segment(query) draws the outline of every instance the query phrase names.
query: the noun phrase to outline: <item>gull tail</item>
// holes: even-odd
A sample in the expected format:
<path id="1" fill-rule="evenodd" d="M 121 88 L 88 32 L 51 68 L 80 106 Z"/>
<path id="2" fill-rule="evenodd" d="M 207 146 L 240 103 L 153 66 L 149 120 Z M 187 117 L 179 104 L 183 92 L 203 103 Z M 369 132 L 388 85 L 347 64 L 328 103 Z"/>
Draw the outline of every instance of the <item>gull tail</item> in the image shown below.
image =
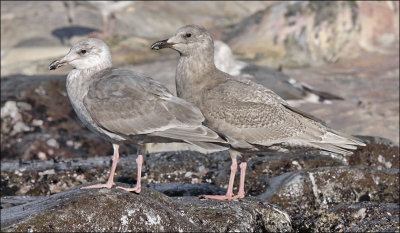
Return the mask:
<path id="1" fill-rule="evenodd" d="M 367 145 L 360 140 L 360 139 L 350 136 L 345 135 L 339 132 L 329 129 L 329 131 L 324 134 L 321 141 L 317 142 L 312 142 L 312 144 L 321 149 L 328 151 L 345 155 L 350 155 L 354 153 L 351 151 L 357 149 L 358 146 L 365 146 Z"/>

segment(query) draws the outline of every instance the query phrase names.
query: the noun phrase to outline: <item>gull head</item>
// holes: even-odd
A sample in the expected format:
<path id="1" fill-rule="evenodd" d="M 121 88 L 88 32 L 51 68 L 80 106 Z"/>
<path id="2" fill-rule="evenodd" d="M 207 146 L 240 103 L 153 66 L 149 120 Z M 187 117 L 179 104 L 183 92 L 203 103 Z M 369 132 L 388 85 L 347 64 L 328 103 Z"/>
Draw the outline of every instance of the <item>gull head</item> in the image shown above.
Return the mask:
<path id="1" fill-rule="evenodd" d="M 156 50 L 167 48 L 171 48 L 179 52 L 181 55 L 188 56 L 197 52 L 207 51 L 213 53 L 214 49 L 213 40 L 211 36 L 208 31 L 204 28 L 200 26 L 196 25 L 188 25 L 178 29 L 174 36 L 173 36 L 168 39 L 156 42 L 151 46 L 151 49 Z"/>
<path id="2" fill-rule="evenodd" d="M 76 69 L 80 70 L 91 69 L 97 67 L 101 69 L 107 68 L 112 66 L 112 62 L 111 53 L 109 48 L 102 40 L 94 38 L 87 38 L 80 41 L 73 45 L 68 54 L 61 58 L 57 60 L 52 62 L 49 66 L 49 70 L 53 70 L 58 68 L 66 64 L 70 64 L 72 66 Z"/>

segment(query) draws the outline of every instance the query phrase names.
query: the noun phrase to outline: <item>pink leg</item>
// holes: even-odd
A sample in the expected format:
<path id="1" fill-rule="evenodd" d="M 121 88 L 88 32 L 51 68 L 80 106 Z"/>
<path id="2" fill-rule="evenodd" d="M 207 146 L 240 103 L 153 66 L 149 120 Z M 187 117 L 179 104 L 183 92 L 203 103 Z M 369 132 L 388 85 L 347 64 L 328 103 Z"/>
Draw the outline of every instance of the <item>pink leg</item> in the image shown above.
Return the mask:
<path id="1" fill-rule="evenodd" d="M 90 35 L 89 37 L 91 38 L 95 38 L 103 40 L 106 40 L 108 37 L 111 31 L 111 29 L 113 26 L 115 19 L 114 15 L 113 17 L 112 15 L 111 20 L 108 15 L 104 15 L 103 13 L 102 17 L 103 27 L 102 31 L 97 33 L 97 32 Z"/>
<path id="2" fill-rule="evenodd" d="M 118 163 L 119 157 L 119 145 L 113 144 L 114 153 L 113 157 L 113 161 L 110 175 L 108 180 L 107 183 L 103 184 L 90 185 L 90 186 L 83 187 L 80 189 L 87 189 L 104 188 L 111 189 L 113 185 L 115 185 L 113 181 L 116 168 Z"/>
<path id="3" fill-rule="evenodd" d="M 235 158 L 232 158 L 231 172 L 229 182 L 227 193 L 224 195 L 204 195 L 203 197 L 208 199 L 227 200 L 231 200 L 233 193 L 233 185 L 235 176 L 237 169 L 237 160 L 235 155 Z"/>
<path id="4" fill-rule="evenodd" d="M 107 36 L 113 33 L 116 20 L 115 16 L 114 15 L 113 13 L 108 19 L 108 23 L 106 31 L 105 30 L 106 36 Z"/>
<path id="5" fill-rule="evenodd" d="M 127 188 L 119 186 L 117 186 L 117 189 L 119 189 L 131 192 L 132 191 L 138 193 L 142 192 L 141 191 L 141 175 L 143 160 L 143 156 L 140 154 L 139 154 L 136 160 L 138 170 L 137 175 L 137 183 L 135 187 L 136 188 Z"/>
<path id="6" fill-rule="evenodd" d="M 244 161 L 240 164 L 241 173 L 240 174 L 240 183 L 239 190 L 237 195 L 233 197 L 233 199 L 237 199 L 244 198 L 245 196 L 244 186 L 247 163 L 248 162 Z"/>

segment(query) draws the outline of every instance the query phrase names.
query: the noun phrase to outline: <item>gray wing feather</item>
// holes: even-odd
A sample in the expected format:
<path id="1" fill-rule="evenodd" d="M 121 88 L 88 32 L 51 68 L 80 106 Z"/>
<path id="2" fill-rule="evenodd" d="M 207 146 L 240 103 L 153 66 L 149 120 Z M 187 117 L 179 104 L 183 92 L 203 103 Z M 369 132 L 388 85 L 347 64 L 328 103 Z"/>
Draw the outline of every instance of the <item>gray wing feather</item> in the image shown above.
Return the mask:
<path id="1" fill-rule="evenodd" d="M 202 125 L 204 117 L 198 108 L 187 102 L 172 95 L 166 88 L 143 74 L 128 70 L 112 69 L 98 75 L 90 87 L 88 92 L 84 99 L 84 104 L 94 120 L 103 128 L 114 133 L 125 136 L 143 134 L 150 134 L 177 139 L 191 139 L 199 141 L 207 141 L 224 142 L 215 132 Z"/>

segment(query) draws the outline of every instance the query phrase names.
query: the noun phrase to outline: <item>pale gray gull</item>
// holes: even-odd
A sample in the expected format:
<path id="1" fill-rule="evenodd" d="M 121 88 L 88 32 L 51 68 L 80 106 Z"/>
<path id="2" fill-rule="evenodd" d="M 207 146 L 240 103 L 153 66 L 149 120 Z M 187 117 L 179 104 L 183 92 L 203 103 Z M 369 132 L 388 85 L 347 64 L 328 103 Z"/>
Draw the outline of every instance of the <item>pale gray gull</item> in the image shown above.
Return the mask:
<path id="1" fill-rule="evenodd" d="M 176 87 L 178 96 L 194 104 L 199 107 L 206 119 L 205 123 L 227 139 L 231 147 L 229 151 L 232 159 L 231 171 L 227 193 L 223 196 L 204 196 L 211 199 L 229 200 L 233 198 L 241 198 L 245 196 L 244 187 L 245 173 L 247 164 L 243 153 L 256 151 L 281 150 L 286 150 L 292 147 L 307 147 L 316 148 L 331 152 L 347 155 L 358 146 L 366 145 L 358 139 L 341 133 L 327 127 L 313 117 L 292 107 L 284 100 L 272 91 L 250 80 L 236 80 L 232 76 L 217 69 L 214 63 L 214 49 L 213 40 L 208 31 L 202 27 L 194 25 L 181 27 L 171 38 L 154 43 L 150 48 L 154 49 L 171 48 L 179 52 L 180 56 L 176 71 Z M 233 197 L 233 184 L 237 166 L 237 159 L 238 155 L 242 155 L 240 181 L 238 194 Z"/>
<path id="2" fill-rule="evenodd" d="M 187 142 L 211 151 L 227 150 L 227 146 L 222 145 L 225 141 L 215 132 L 203 125 L 204 117 L 198 108 L 192 104 L 171 94 L 165 87 L 143 74 L 128 70 L 112 68 L 112 59 L 110 49 L 103 41 L 93 38 L 81 40 L 72 47 L 67 55 L 51 63 L 48 69 L 53 70 L 67 63 L 75 67 L 69 72 L 66 82 L 67 94 L 76 113 L 85 126 L 112 143 L 114 151 L 112 167 L 108 181 L 104 184 L 97 184 L 85 187 L 82 189 L 99 188 L 112 188 L 115 170 L 119 159 L 119 144 L 126 140 L 131 140 L 141 147 L 144 143 L 153 142 Z M 141 191 L 141 171 L 143 160 L 139 147 L 137 160 L 138 171 L 136 188 L 131 188 L 117 187 L 117 188 L 138 193 Z"/>
<path id="3" fill-rule="evenodd" d="M 233 55 L 232 51 L 228 45 L 221 41 L 217 40 L 214 43 L 214 59 L 216 67 L 222 71 L 240 79 L 249 79 L 268 88 L 273 91 L 288 102 L 292 106 L 297 106 L 305 102 L 318 103 L 331 103 L 331 100 L 343 100 L 343 98 L 327 92 L 317 90 L 308 84 L 298 81 L 279 71 L 266 67 L 247 63 L 247 62 L 236 60 Z"/>

